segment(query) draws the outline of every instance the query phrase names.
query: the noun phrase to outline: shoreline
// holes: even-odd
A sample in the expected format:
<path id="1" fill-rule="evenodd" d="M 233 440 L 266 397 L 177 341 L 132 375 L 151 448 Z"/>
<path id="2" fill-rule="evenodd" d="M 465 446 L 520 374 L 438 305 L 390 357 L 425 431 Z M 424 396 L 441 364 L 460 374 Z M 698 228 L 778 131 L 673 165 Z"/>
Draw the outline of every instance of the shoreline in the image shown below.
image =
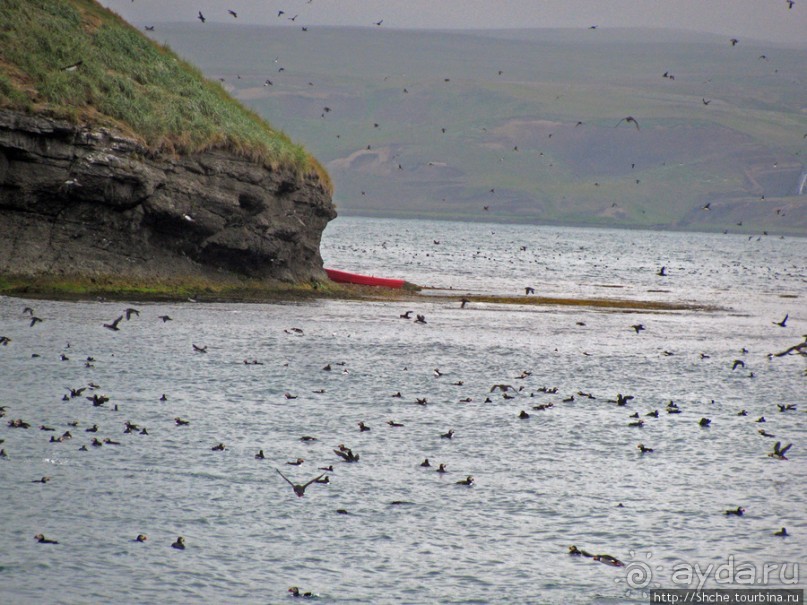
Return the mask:
<path id="1" fill-rule="evenodd" d="M 480 303 L 484 304 L 541 307 L 553 306 L 597 308 L 617 312 L 655 312 L 678 311 L 715 312 L 729 309 L 706 304 L 636 299 L 608 298 L 553 297 L 529 295 L 453 294 L 442 293 L 428 294 L 429 289 L 408 282 L 403 289 L 397 289 L 330 282 L 290 283 L 258 281 L 212 281 L 124 282 L 112 279 L 0 277 L 0 296 L 69 302 L 92 301 L 104 301 L 237 303 L 294 303 L 321 300 L 343 300 L 389 302 L 440 302 L 461 304 L 464 299 L 469 304 Z"/>

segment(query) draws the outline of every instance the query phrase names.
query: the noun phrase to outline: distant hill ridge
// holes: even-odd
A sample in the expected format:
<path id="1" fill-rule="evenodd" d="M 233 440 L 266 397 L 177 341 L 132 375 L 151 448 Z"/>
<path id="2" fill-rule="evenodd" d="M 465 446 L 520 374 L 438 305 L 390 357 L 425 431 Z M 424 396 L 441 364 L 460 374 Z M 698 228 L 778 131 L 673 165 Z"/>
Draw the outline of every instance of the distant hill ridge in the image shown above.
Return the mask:
<path id="1" fill-rule="evenodd" d="M 325 164 L 335 183 L 335 199 L 342 212 L 352 214 L 662 228 L 807 234 L 807 197 L 796 195 L 807 149 L 806 49 L 740 40 L 736 47 L 718 35 L 649 30 L 549 30 L 447 31 L 322 27 L 299 28 L 209 24 L 158 24 L 151 36 L 166 42 L 261 115 L 279 122 Z M 641 129 L 621 119 L 634 116 Z"/>

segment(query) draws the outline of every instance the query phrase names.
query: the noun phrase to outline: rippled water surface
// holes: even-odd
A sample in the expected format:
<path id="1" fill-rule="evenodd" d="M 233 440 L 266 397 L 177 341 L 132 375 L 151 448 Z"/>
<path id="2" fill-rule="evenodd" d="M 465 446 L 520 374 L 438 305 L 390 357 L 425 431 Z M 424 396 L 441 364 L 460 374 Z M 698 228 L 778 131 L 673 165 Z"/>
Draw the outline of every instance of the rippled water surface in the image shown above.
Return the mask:
<path id="1" fill-rule="evenodd" d="M 322 603 L 647 603 L 642 588 L 674 587 L 673 566 L 739 563 L 789 565 L 766 584 L 788 586 L 793 573 L 807 574 L 805 357 L 769 357 L 802 341 L 807 329 L 807 241 L 802 239 L 339 218 L 326 229 L 322 250 L 326 266 L 405 279 L 436 290 L 523 296 L 526 285 L 545 296 L 665 301 L 710 306 L 710 310 L 616 312 L 590 307 L 471 304 L 465 308 L 438 298 L 409 303 L 322 301 L 293 304 L 178 304 L 72 303 L 0 298 L 0 334 L 12 340 L 0 349 L 1 405 L 7 406 L 0 430 L 7 457 L 0 460 L 0 603 L 287 603 L 290 585 L 316 593 Z M 628 567 L 616 568 L 566 554 L 570 545 L 620 558 Z M 329 484 L 312 484 L 299 499 L 275 469 L 300 483 L 326 472 Z M 140 311 L 114 331 L 103 328 L 129 305 Z M 341 443 L 360 455 L 359 463 L 345 463 L 332 451 Z M 767 456 L 776 441 L 794 444 L 784 461 Z M 426 325 L 399 318 L 407 309 L 426 316 Z M 149 435 L 123 432 L 127 421 L 146 428 Z M 169 547 L 180 534 L 188 546 L 183 552 Z M 97 407 L 86 397 L 105 394 L 110 401 Z M 26 305 L 43 321 L 30 328 Z M 634 396 L 624 407 L 614 403 L 618 393 Z M 740 505 L 747 510 L 742 518 L 724 514 Z M 92 437 L 120 442 L 93 448 Z M 31 424 L 28 429 L 7 426 L 15 418 Z M 37 544 L 38 532 L 60 544 Z M 88 389 L 71 399 L 67 387 Z M 777 404 L 794 404 L 797 410 L 780 412 Z M 73 439 L 50 442 L 69 429 Z M 513 385 L 505 397 L 495 384 Z M 785 525 L 791 537 L 772 536 Z M 474 486 L 457 485 L 472 474 Z M 665 411 L 672 400 L 682 413 Z M 642 456 L 639 442 L 655 450 Z"/>

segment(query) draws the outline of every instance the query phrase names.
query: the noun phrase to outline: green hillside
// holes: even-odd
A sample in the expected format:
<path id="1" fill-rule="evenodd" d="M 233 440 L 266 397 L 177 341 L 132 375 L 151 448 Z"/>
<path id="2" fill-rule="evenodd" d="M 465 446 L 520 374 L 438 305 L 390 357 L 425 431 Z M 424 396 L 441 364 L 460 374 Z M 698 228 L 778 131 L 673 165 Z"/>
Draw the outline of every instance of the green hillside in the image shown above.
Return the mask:
<path id="1" fill-rule="evenodd" d="M 179 58 L 166 46 L 159 46 L 117 16 L 92 0 L 1 0 L 0 5 L 0 107 L 66 119 L 72 122 L 114 127 L 139 140 L 154 152 L 179 153 L 198 152 L 215 148 L 226 149 L 274 167 L 289 167 L 300 173 L 315 171 L 328 183 L 325 172 L 303 147 L 294 143 L 283 133 L 275 130 L 256 114 L 231 97 L 218 83 L 206 79 L 199 70 Z"/>
<path id="2" fill-rule="evenodd" d="M 807 152 L 806 49 L 764 46 L 745 39 L 736 46 L 718 37 L 677 32 L 586 30 L 545 30 L 502 32 L 395 31 L 382 28 L 270 28 L 244 25 L 156 24 L 152 37 L 167 42 L 263 117 L 281 123 L 325 164 L 335 182 L 335 199 L 342 213 L 605 225 L 807 233 L 807 197 L 794 195 Z M 635 116 L 641 129 L 620 119 Z M 711 213 L 700 210 L 709 202 Z"/>

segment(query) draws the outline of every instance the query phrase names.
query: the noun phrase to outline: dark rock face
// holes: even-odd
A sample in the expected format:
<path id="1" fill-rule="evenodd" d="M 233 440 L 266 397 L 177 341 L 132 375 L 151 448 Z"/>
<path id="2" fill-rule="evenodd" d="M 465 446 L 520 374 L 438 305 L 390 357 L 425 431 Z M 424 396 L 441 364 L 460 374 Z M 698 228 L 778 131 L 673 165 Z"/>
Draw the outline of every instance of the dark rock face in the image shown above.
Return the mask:
<path id="1" fill-rule="evenodd" d="M 327 223 L 337 215 L 328 192 L 317 177 L 300 177 L 296 173 L 276 171 L 221 150 L 172 158 L 151 156 L 140 144 L 106 129 L 89 129 L 50 119 L 0 110 L 0 274 L 165 279 L 209 278 L 235 276 L 296 282 L 325 279 L 319 249 L 321 235 Z"/>

